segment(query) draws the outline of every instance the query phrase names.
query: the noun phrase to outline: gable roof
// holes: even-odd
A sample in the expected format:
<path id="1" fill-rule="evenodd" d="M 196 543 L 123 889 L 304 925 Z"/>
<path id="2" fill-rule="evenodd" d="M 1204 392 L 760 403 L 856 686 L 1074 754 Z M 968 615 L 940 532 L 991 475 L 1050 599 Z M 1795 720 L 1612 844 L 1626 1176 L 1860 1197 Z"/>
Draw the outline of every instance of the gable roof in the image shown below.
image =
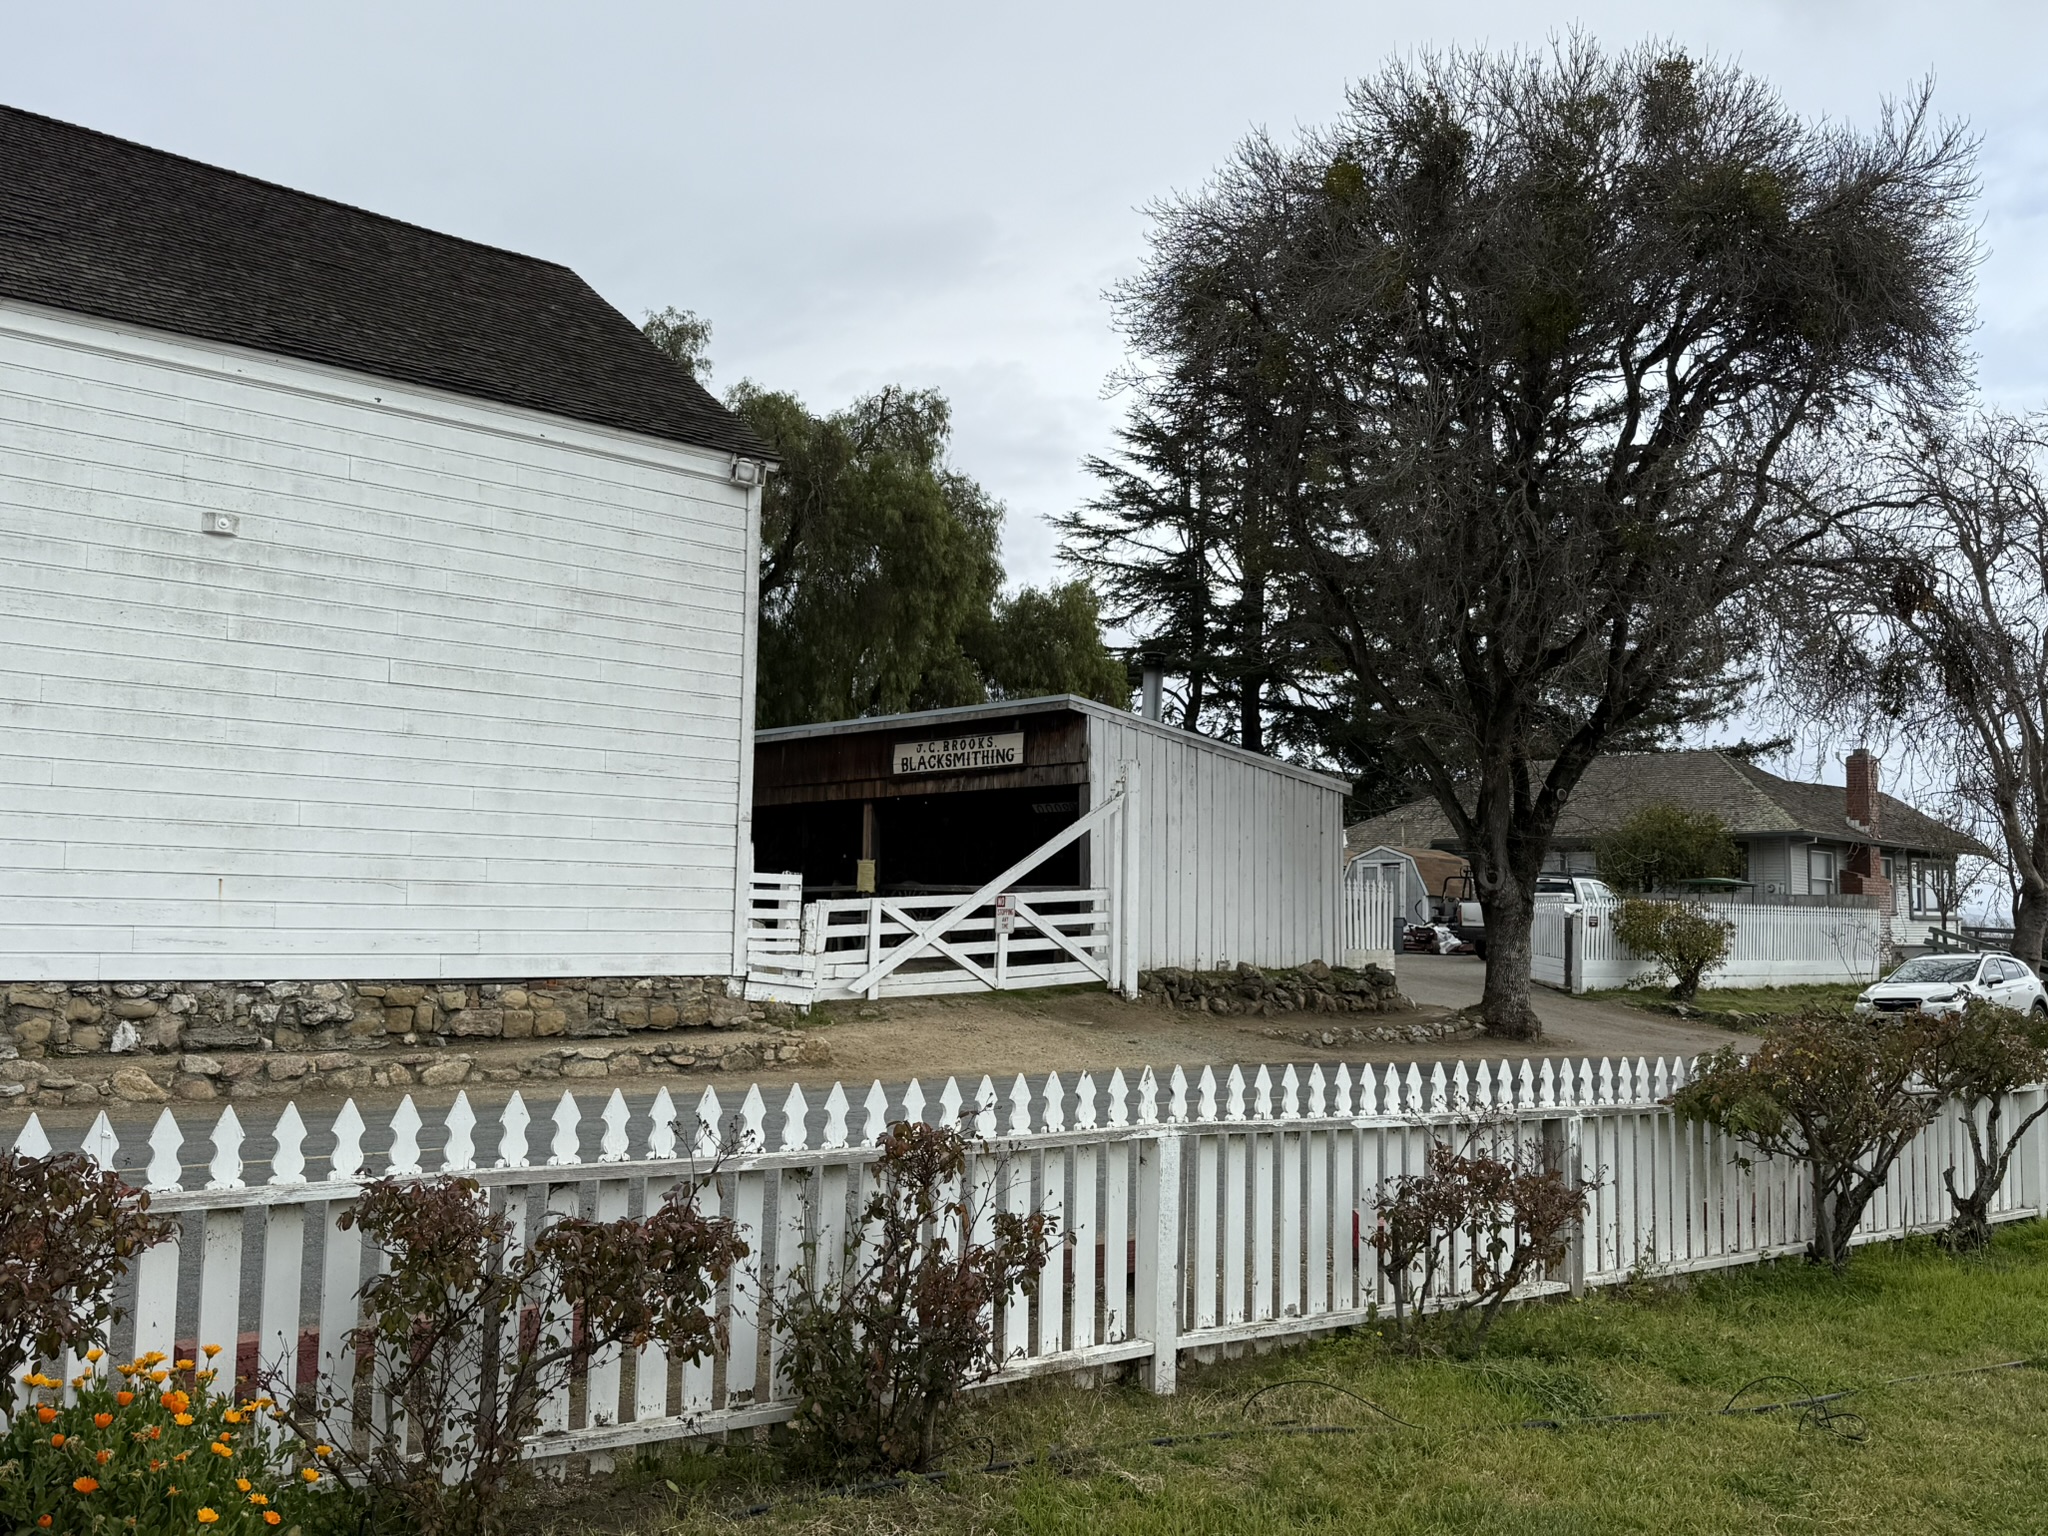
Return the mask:
<path id="1" fill-rule="evenodd" d="M 572 271 L 562 265 L 461 239 L 11 107 L 0 106 L 0 296 L 321 363 L 709 449 L 772 457 L 756 435 Z"/>
<path id="2" fill-rule="evenodd" d="M 1716 749 L 1620 754 L 1596 759 L 1588 768 L 1560 816 L 1553 846 L 1584 849 L 1650 803 L 1672 803 L 1718 815 L 1737 839 L 1790 835 L 1861 844 L 1872 840 L 1848 821 L 1845 788 L 1787 780 Z M 1380 843 L 1455 847 L 1458 841 L 1434 799 L 1414 802 L 1347 828 L 1347 846 L 1360 850 Z M 1894 796 L 1880 793 L 1877 842 L 1883 847 L 1928 852 L 1985 852 L 1973 838 L 1920 812 Z"/>

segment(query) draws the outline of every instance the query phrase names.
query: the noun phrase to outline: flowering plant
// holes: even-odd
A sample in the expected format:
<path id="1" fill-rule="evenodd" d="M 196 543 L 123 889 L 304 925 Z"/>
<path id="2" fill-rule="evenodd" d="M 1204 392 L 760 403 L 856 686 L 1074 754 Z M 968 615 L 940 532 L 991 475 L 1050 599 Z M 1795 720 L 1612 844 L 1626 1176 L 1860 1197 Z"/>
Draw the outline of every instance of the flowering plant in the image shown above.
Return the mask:
<path id="1" fill-rule="evenodd" d="M 64 1382 L 36 1372 L 20 1378 L 29 1391 L 0 1443 L 0 1528 L 13 1532 L 108 1533 L 253 1533 L 293 1533 L 324 1480 L 322 1446 L 295 1457 L 264 1423 L 274 1405 L 267 1399 L 244 1400 L 216 1387 L 218 1346 L 206 1347 L 207 1364 L 150 1353 L 108 1372 L 101 1350 L 89 1350 L 86 1370 L 71 1380 L 71 1402 L 64 1402 Z"/>

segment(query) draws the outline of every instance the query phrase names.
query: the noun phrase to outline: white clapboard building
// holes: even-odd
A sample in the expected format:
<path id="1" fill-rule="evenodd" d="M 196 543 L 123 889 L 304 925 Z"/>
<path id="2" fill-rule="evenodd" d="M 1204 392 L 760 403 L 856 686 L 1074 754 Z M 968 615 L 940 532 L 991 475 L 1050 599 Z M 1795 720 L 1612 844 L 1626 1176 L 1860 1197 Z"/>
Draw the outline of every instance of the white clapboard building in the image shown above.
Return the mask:
<path id="1" fill-rule="evenodd" d="M 0 981 L 734 974 L 744 967 L 760 442 L 572 272 L 19 111 L 0 109 Z"/>

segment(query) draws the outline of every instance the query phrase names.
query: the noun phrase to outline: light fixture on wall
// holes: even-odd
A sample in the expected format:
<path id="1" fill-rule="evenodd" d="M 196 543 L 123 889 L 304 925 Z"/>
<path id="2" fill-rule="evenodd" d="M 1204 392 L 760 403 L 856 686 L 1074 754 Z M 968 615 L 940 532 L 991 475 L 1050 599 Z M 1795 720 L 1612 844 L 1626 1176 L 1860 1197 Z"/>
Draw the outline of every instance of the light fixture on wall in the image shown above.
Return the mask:
<path id="1" fill-rule="evenodd" d="M 751 487 L 761 484 L 765 478 L 765 467 L 761 461 L 735 455 L 732 463 L 731 476 L 733 483 L 746 487 Z"/>

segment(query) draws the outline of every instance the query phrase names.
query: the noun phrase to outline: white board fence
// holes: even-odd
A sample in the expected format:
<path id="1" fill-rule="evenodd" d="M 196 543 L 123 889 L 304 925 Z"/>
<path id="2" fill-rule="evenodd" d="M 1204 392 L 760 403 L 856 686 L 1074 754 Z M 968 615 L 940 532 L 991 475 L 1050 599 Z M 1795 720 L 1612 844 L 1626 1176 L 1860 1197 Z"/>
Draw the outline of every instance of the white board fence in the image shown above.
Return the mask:
<path id="1" fill-rule="evenodd" d="M 1860 907 L 1770 905 L 1740 902 L 1705 902 L 1701 909 L 1734 924 L 1727 961 L 1706 976 L 1707 986 L 1742 987 L 1873 981 L 1879 973 L 1884 938 L 1881 913 Z M 1615 905 L 1590 903 L 1583 907 L 1539 903 L 1532 927 L 1532 977 L 1541 983 L 1576 993 L 1630 985 L 1655 978 L 1659 965 L 1638 955 L 1621 942 L 1614 930 Z"/>
<path id="2" fill-rule="evenodd" d="M 838 1084 L 819 1098 L 791 1086 L 774 1120 L 758 1085 L 732 1111 L 713 1089 L 683 1113 L 664 1089 L 640 1112 L 615 1090 L 595 1119 L 567 1092 L 538 1121 L 516 1093 L 483 1126 L 466 1095 L 429 1128 L 409 1097 L 374 1137 L 351 1101 L 314 1139 L 295 1105 L 279 1116 L 266 1160 L 244 1161 L 246 1134 L 232 1106 L 203 1134 L 164 1110 L 148 1139 L 152 1207 L 180 1217 L 180 1240 L 146 1252 L 124 1298 L 112 1355 L 234 1342 L 237 1369 L 345 1389 L 355 1362 L 340 1341 L 358 1320 L 357 1287 L 377 1257 L 335 1223 L 372 1175 L 468 1174 L 526 1231 L 563 1213 L 639 1215 L 682 1180 L 738 1223 L 754 1257 L 720 1292 L 730 1343 L 715 1361 L 682 1366 L 652 1348 L 631 1359 L 601 1354 L 553 1401 L 529 1451 L 538 1459 L 588 1454 L 600 1470 L 613 1450 L 781 1421 L 795 1410 L 781 1376 L 773 1300 L 806 1250 L 838 1252 L 884 1126 L 901 1118 L 968 1125 L 985 1140 L 967 1175 L 1013 1211 L 1050 1213 L 1066 1241 L 1048 1263 L 1036 1301 L 1012 1300 L 999 1325 L 1003 1380 L 1138 1361 L 1154 1390 L 1172 1391 L 1181 1353 L 1367 1323 L 1393 1304 L 1369 1240 L 1388 1181 L 1420 1169 L 1430 1143 L 1487 1121 L 1490 1133 L 1533 1143 L 1591 1187 L 1587 1218 L 1562 1267 L 1525 1289 L 1529 1297 L 1621 1281 L 1633 1272 L 1695 1272 L 1799 1252 L 1808 1238 L 1810 1185 L 1803 1164 L 1741 1156 L 1724 1136 L 1678 1119 L 1661 1101 L 1686 1080 L 1684 1061 L 1545 1060 L 1431 1067 L 1183 1072 L 1026 1083 L 868 1089 L 858 1106 Z M 1958 1110 L 1952 1104 L 1904 1155 L 1856 1234 L 1861 1243 L 1937 1229 L 1951 1216 L 1941 1174 L 1968 1159 Z M 2048 1135 L 2033 1128 L 1995 1205 L 1995 1221 L 2039 1215 L 2048 1196 Z M 116 1167 L 119 1142 L 103 1114 L 84 1139 L 85 1152 Z M 50 1142 L 32 1116 L 14 1145 L 39 1156 Z M 2015 1095 L 2014 1120 L 2041 1101 L 2039 1085 Z"/>
<path id="3" fill-rule="evenodd" d="M 1402 942 L 1403 908 L 1399 866 L 1370 864 L 1355 858 L 1346 868 L 1342 885 L 1344 964 L 1353 968 L 1374 963 L 1394 970 Z"/>

